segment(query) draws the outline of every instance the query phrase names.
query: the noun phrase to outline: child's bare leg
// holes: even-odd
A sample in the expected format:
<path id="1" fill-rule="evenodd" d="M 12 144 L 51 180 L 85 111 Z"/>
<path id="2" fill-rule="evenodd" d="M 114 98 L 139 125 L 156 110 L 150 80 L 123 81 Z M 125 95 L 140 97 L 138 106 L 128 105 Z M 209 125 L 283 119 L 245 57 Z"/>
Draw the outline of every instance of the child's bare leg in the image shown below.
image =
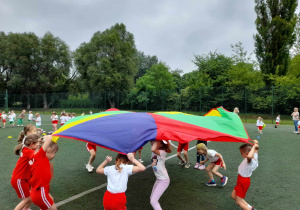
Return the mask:
<path id="1" fill-rule="evenodd" d="M 236 192 L 237 191 L 233 190 L 231 195 L 232 199 L 236 200 Z"/>
<path id="2" fill-rule="evenodd" d="M 96 154 L 95 150 L 93 149 L 89 150 L 89 151 L 91 155 L 89 159 L 89 160 L 88 164 L 91 165 L 92 165 L 93 161 L 95 160 Z"/>
<path id="3" fill-rule="evenodd" d="M 214 167 L 212 169 L 212 173 L 221 178 L 224 176 L 218 172 L 218 169 L 222 166 L 218 165 L 214 165 Z"/>
<path id="4" fill-rule="evenodd" d="M 209 176 L 210 180 L 214 180 L 212 172 L 211 172 L 215 164 L 214 163 L 210 163 L 206 168 L 206 170 Z"/>
<path id="5" fill-rule="evenodd" d="M 177 157 L 183 162 L 185 162 L 181 155 L 181 152 L 177 152 Z"/>
<path id="6" fill-rule="evenodd" d="M 138 150 L 138 156 L 140 160 L 141 158 L 141 149 Z"/>
<path id="7" fill-rule="evenodd" d="M 57 208 L 55 204 L 54 204 L 47 210 L 57 210 Z M 49 192 L 49 196 L 54 202 L 54 200 L 50 193 Z"/>
<path id="8" fill-rule="evenodd" d="M 236 200 L 235 198 L 237 204 L 244 210 L 248 210 L 251 208 L 247 205 L 249 204 L 242 198 L 238 196 L 236 196 Z"/>
<path id="9" fill-rule="evenodd" d="M 189 160 L 188 162 L 188 156 L 187 151 L 184 150 L 183 152 L 185 159 L 185 160 L 188 164 Z"/>
<path id="10" fill-rule="evenodd" d="M 21 210 L 26 207 L 26 206 L 28 203 L 31 204 L 31 198 L 29 197 L 25 197 L 27 198 L 22 199 L 22 201 L 16 206 L 14 210 Z"/>

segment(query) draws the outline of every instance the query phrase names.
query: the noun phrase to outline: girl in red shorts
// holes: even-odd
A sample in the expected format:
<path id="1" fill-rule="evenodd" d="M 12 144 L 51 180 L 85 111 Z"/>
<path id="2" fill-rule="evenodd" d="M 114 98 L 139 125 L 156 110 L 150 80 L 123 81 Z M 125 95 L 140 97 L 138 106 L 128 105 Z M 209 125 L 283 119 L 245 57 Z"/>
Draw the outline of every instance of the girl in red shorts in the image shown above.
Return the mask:
<path id="1" fill-rule="evenodd" d="M 206 168 L 206 170 L 209 176 L 210 180 L 210 181 L 204 184 L 207 186 L 216 186 L 216 182 L 214 181 L 213 174 L 221 178 L 221 186 L 225 186 L 227 184 L 228 178 L 229 177 L 224 176 L 218 172 L 218 168 L 219 170 L 222 166 L 226 171 L 226 166 L 223 158 L 221 154 L 218 153 L 214 150 L 208 150 L 205 144 L 203 143 L 199 143 L 197 146 L 197 151 L 199 154 L 203 154 L 206 158 L 205 160 L 200 162 L 200 164 L 205 164 L 209 159 L 211 162 Z"/>
<path id="2" fill-rule="evenodd" d="M 258 148 L 259 150 L 258 141 L 254 140 L 255 145 L 253 146 L 250 144 L 244 144 L 240 146 L 240 151 L 241 155 L 244 159 L 238 168 L 238 177 L 236 185 L 233 191 L 232 192 L 232 197 L 236 202 L 242 209 L 247 210 L 254 209 L 254 207 L 253 207 L 247 203 L 244 199 L 246 195 L 247 191 L 250 186 L 251 183 L 250 178 L 252 174 L 252 173 L 258 166 Z"/>
<path id="3" fill-rule="evenodd" d="M 21 156 L 18 160 L 15 168 L 12 173 L 11 184 L 15 190 L 19 198 L 23 199 L 16 207 L 15 209 L 21 209 L 25 210 L 29 208 L 31 204 L 30 193 L 30 186 L 29 182 L 31 177 L 31 173 L 28 162 L 31 156 L 32 156 L 38 145 L 39 135 L 35 134 L 36 133 L 36 129 L 34 125 L 27 125 L 21 133 L 19 137 L 19 142 L 24 142 L 23 144 L 21 143 L 15 147 L 15 154 Z M 24 133 L 28 134 L 24 139 Z M 34 133 L 28 135 L 29 132 Z"/>
<path id="4" fill-rule="evenodd" d="M 127 189 L 128 176 L 134 173 L 140 172 L 145 170 L 145 166 L 134 158 L 134 154 L 130 152 L 127 156 L 122 154 L 118 154 L 115 160 L 115 165 L 104 167 L 111 161 L 113 157 L 107 156 L 103 163 L 97 168 L 96 172 L 100 174 L 106 174 L 108 182 L 107 186 L 107 190 L 104 195 L 103 200 L 103 205 L 105 210 L 126 210 L 126 197 L 125 192 Z M 130 162 L 137 166 L 128 165 Z"/>
<path id="5" fill-rule="evenodd" d="M 96 145 L 89 143 L 87 143 L 86 146 L 87 151 L 91 154 L 90 159 L 89 157 L 89 161 L 86 165 L 86 168 L 90 173 L 93 172 L 94 167 L 92 165 L 93 161 L 95 160 L 97 148 Z"/>
<path id="6" fill-rule="evenodd" d="M 57 129 L 58 119 L 58 117 L 55 112 L 52 112 L 51 119 L 54 133 Z"/>
<path id="7" fill-rule="evenodd" d="M 58 147 L 56 143 L 52 141 L 52 137 L 53 136 L 49 135 L 44 137 L 44 142 L 40 149 L 30 158 L 29 163 L 32 175 L 30 182 L 31 188 L 30 196 L 33 203 L 43 210 L 49 209 L 51 210 L 55 210 L 57 209 L 54 203 L 53 197 L 49 194 L 50 189 L 49 185 L 52 177 L 50 161 L 55 157 L 55 153 L 58 151 Z"/>

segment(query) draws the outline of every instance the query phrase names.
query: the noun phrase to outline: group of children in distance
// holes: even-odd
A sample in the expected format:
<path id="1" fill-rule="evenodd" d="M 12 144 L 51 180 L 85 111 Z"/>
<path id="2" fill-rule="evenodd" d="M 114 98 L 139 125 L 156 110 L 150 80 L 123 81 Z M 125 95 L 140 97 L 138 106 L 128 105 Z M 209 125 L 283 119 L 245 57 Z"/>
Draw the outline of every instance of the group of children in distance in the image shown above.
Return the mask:
<path id="1" fill-rule="evenodd" d="M 5 128 L 7 123 L 7 119 L 8 119 L 9 127 L 15 127 L 16 114 L 15 114 L 14 110 L 10 111 L 7 116 L 6 111 L 2 111 L 2 113 L 0 109 L 0 122 L 2 122 L 2 127 L 0 123 L 0 128 Z M 23 126 L 23 120 L 25 116 L 26 111 L 24 109 L 19 116 L 18 118 L 18 122 L 17 126 Z"/>

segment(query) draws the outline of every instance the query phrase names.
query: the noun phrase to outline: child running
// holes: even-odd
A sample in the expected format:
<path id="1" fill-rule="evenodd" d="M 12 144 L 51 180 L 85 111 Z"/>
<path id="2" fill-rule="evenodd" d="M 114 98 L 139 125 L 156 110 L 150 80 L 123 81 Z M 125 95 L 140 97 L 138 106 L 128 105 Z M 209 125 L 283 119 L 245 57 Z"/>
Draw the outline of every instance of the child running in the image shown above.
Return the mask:
<path id="1" fill-rule="evenodd" d="M 188 153 L 189 143 L 180 143 L 178 144 L 177 153 L 177 157 L 182 161 L 177 165 L 181 166 L 185 166 L 185 168 L 189 168 L 190 166 L 190 164 L 188 160 Z M 183 149 L 183 155 L 184 153 L 185 160 L 182 158 L 181 153 Z"/>
<path id="2" fill-rule="evenodd" d="M 52 122 L 53 129 L 54 133 L 57 129 L 58 119 L 58 117 L 55 112 L 52 112 L 51 118 L 50 118 Z"/>
<path id="3" fill-rule="evenodd" d="M 2 117 L 3 127 L 4 129 L 6 125 L 6 120 L 7 116 L 4 110 L 2 113 Z"/>
<path id="4" fill-rule="evenodd" d="M 276 121 L 275 128 L 278 128 L 280 120 L 280 116 L 279 114 L 276 118 Z"/>
<path id="5" fill-rule="evenodd" d="M 13 116 L 13 127 L 15 127 L 15 123 L 16 115 L 13 109 L 11 112 Z"/>
<path id="6" fill-rule="evenodd" d="M 90 157 L 88 163 L 86 164 L 86 168 L 90 173 L 93 172 L 94 167 L 92 165 L 93 161 L 95 160 L 97 148 L 96 145 L 95 145 L 91 143 L 87 143 L 86 146 L 87 151 L 89 152 L 91 156 Z"/>
<path id="7" fill-rule="evenodd" d="M 170 179 L 167 171 L 165 166 L 165 162 L 167 154 L 167 153 L 171 153 L 171 147 L 169 141 L 154 141 L 151 148 L 152 154 L 152 166 L 154 173 L 156 177 L 156 181 L 153 187 L 152 192 L 150 198 L 150 203 L 152 206 L 154 210 L 160 210 L 162 209 L 160 205 L 159 200 L 162 195 L 168 187 L 170 182 Z"/>
<path id="8" fill-rule="evenodd" d="M 262 130 L 264 125 L 263 118 L 260 117 L 258 126 L 259 132 L 259 134 L 263 134 Z"/>
<path id="9" fill-rule="evenodd" d="M 259 126 L 261 117 L 258 117 L 256 122 L 257 130 L 258 128 L 258 133 L 260 133 L 260 131 Z"/>
<path id="10" fill-rule="evenodd" d="M 14 122 L 14 118 L 12 112 L 10 112 L 8 116 L 9 122 L 9 127 L 13 127 Z"/>
<path id="11" fill-rule="evenodd" d="M 252 173 L 258 166 L 258 151 L 259 147 L 258 142 L 257 140 L 254 140 L 255 145 L 253 146 L 250 144 L 244 144 L 239 147 L 241 155 L 244 159 L 241 163 L 238 168 L 238 176 L 236 186 L 235 186 L 233 191 L 232 192 L 232 197 L 240 207 L 244 210 L 250 210 L 255 208 L 253 207 L 247 203 L 244 199 L 246 195 L 247 191 L 250 186 L 251 182 L 250 178 L 252 174 Z"/>
<path id="12" fill-rule="evenodd" d="M 122 210 L 126 210 L 126 195 L 125 193 L 127 189 L 128 177 L 133 173 L 141 172 L 145 170 L 145 166 L 134 158 L 134 154 L 130 152 L 127 156 L 119 153 L 115 159 L 115 165 L 105 167 L 111 160 L 112 162 L 112 157 L 108 156 L 106 158 L 99 166 L 96 171 L 97 173 L 101 174 L 105 174 L 107 177 L 107 190 L 104 195 L 103 200 L 103 205 L 105 210 L 116 210 L 114 209 Z M 137 166 L 128 165 L 130 162 Z"/>
<path id="13" fill-rule="evenodd" d="M 41 118 L 39 113 L 36 113 L 35 116 L 36 116 L 35 123 L 36 121 L 36 126 L 37 128 L 41 128 Z"/>
<path id="14" fill-rule="evenodd" d="M 13 171 L 11 181 L 11 185 L 15 190 L 19 198 L 22 198 L 22 200 L 15 208 L 15 210 L 28 210 L 31 204 L 30 193 L 30 187 L 29 182 L 31 177 L 31 173 L 28 162 L 30 157 L 32 156 L 38 145 L 39 135 L 35 134 L 36 130 L 35 126 L 31 125 L 26 125 L 24 129 L 19 136 L 18 142 L 22 142 L 15 147 L 15 154 L 20 156 Z M 24 144 L 22 144 L 23 138 L 24 140 Z"/>
<path id="15" fill-rule="evenodd" d="M 25 117 L 26 110 L 22 110 L 22 111 L 19 116 L 18 123 L 19 124 L 16 126 L 20 127 L 18 126 L 23 126 L 23 120 Z"/>
<path id="16" fill-rule="evenodd" d="M 33 116 L 32 111 L 29 111 L 28 118 L 29 123 L 30 125 L 33 120 Z"/>
<path id="17" fill-rule="evenodd" d="M 52 176 L 50 162 L 55 156 L 56 152 L 58 151 L 58 147 L 56 143 L 52 141 L 52 137 L 53 136 L 49 135 L 44 137 L 44 142 L 40 149 L 30 158 L 29 163 L 31 170 L 32 176 L 30 181 L 31 187 L 30 197 L 31 197 L 33 203 L 42 209 L 46 209 L 55 210 L 57 209 L 54 203 L 53 197 L 50 194 L 50 186 L 49 186 Z"/>
<path id="18" fill-rule="evenodd" d="M 209 176 L 210 180 L 208 183 L 205 183 L 206 186 L 215 186 L 217 185 L 215 181 L 214 182 L 213 174 L 221 178 L 221 186 L 225 186 L 227 184 L 228 178 L 229 177 L 224 176 L 217 171 L 222 167 L 226 170 L 226 166 L 223 158 L 221 154 L 218 153 L 214 150 L 208 150 L 208 149 L 205 144 L 201 143 L 197 145 L 197 150 L 199 154 L 203 154 L 206 158 L 206 160 L 199 163 L 204 164 L 209 160 L 212 162 L 206 167 L 206 170 Z"/>

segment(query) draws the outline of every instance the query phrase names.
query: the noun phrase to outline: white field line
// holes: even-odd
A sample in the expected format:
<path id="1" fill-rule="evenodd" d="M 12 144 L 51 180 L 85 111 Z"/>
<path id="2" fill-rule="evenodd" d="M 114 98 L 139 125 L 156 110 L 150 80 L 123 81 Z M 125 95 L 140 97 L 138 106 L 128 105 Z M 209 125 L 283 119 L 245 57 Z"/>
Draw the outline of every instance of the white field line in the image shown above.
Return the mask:
<path id="1" fill-rule="evenodd" d="M 73 196 L 66 199 L 55 204 L 57 208 L 58 207 L 61 206 L 72 201 L 77 199 L 83 196 L 93 192 L 101 189 L 107 186 L 107 183 L 105 183 L 99 186 L 88 190 Z M 177 156 L 177 154 L 173 154 L 175 155 L 172 155 L 166 158 L 166 160 L 168 160 L 172 158 Z M 147 166 L 146 165 L 146 169 L 150 168 L 153 165 L 151 164 Z M 189 147 L 189 151 L 197 147 L 195 146 L 190 148 Z M 176 147 L 175 145 L 172 146 Z"/>

